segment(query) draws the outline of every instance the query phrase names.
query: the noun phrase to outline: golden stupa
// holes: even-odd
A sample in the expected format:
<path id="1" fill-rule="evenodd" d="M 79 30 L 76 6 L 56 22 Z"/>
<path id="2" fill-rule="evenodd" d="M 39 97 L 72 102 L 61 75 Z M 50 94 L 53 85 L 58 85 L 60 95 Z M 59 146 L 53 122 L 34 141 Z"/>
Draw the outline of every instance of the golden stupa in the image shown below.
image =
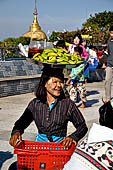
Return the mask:
<path id="1" fill-rule="evenodd" d="M 41 28 L 38 23 L 37 18 L 37 14 L 36 1 L 35 2 L 35 7 L 34 14 L 34 18 L 31 28 L 30 26 L 30 30 L 22 35 L 24 37 L 30 37 L 31 39 L 46 40 L 47 40 L 47 36 L 46 35 L 41 29 Z"/>

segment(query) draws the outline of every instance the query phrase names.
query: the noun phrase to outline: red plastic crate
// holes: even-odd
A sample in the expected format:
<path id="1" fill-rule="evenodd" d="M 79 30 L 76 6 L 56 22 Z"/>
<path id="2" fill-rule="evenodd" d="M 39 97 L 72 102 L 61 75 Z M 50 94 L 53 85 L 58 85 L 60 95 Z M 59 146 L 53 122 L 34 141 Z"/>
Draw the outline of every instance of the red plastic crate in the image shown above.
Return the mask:
<path id="1" fill-rule="evenodd" d="M 18 170 L 44 170 L 42 169 L 49 170 L 62 170 L 64 166 L 70 158 L 75 149 L 75 145 L 73 143 L 71 147 L 72 148 L 64 148 L 64 146 L 63 145 L 59 143 L 49 142 L 43 142 L 25 141 L 21 142 L 23 143 L 18 143 L 14 149 L 14 153 L 17 154 L 18 166 Z"/>

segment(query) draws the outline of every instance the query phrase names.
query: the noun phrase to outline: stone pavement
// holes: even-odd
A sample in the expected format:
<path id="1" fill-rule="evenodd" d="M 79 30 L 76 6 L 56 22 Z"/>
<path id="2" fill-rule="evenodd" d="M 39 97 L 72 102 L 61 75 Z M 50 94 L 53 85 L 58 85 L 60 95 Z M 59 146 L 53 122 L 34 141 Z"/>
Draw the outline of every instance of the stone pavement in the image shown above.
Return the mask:
<path id="1" fill-rule="evenodd" d="M 12 162 L 16 160 L 16 155 L 13 155 L 13 146 L 12 148 L 9 144 L 10 133 L 12 129 L 14 123 L 20 116 L 23 112 L 25 108 L 31 99 L 34 98 L 34 94 L 32 93 L 28 93 L 26 94 L 18 95 L 7 97 L 0 98 L 0 169 L 3 170 L 7 170 L 9 166 Z M 85 109 L 80 109 L 83 114 L 83 115 L 86 120 L 88 126 L 90 130 L 90 128 L 93 122 L 99 123 L 98 122 L 98 110 L 99 108 L 102 104 L 102 97 L 104 97 L 104 82 L 92 82 L 94 83 L 90 83 L 86 84 L 87 92 L 87 104 Z M 37 130 L 34 123 L 32 123 L 25 131 L 24 136 L 23 134 L 23 139 L 28 140 L 34 140 L 35 137 L 37 133 Z M 68 130 L 68 134 L 70 134 L 74 129 L 74 128 L 71 123 L 69 123 Z M 77 103 L 77 105 L 79 104 L 81 103 Z"/>

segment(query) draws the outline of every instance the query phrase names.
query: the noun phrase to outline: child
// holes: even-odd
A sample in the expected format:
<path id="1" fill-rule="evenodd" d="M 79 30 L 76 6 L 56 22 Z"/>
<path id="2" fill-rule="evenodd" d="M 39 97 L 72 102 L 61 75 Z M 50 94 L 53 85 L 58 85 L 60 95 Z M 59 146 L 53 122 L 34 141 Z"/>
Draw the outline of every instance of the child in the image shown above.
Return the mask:
<path id="1" fill-rule="evenodd" d="M 77 102 L 77 93 L 79 93 L 82 103 L 83 104 L 79 107 L 81 108 L 85 108 L 86 104 L 86 90 L 84 82 L 84 64 L 85 63 L 81 64 L 77 67 L 72 69 L 72 70 L 69 76 L 68 75 L 68 79 L 66 83 L 69 87 L 68 89 L 71 100 L 74 100 L 72 101 Z M 82 47 L 75 47 L 74 50 L 74 55 L 81 55 L 82 51 Z"/>

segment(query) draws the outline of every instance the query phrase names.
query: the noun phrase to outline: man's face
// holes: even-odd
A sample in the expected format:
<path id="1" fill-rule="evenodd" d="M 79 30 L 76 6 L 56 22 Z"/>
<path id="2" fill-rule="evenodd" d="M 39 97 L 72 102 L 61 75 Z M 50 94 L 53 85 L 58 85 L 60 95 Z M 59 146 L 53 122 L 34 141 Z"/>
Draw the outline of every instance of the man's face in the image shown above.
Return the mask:
<path id="1" fill-rule="evenodd" d="M 113 37 L 113 31 L 110 31 L 110 35 L 112 39 Z"/>
<path id="2" fill-rule="evenodd" d="M 53 96 L 58 97 L 56 96 L 60 96 L 60 94 L 64 87 L 64 83 L 60 78 L 52 77 L 46 82 L 45 86 L 47 93 L 48 95 L 48 93 Z"/>

